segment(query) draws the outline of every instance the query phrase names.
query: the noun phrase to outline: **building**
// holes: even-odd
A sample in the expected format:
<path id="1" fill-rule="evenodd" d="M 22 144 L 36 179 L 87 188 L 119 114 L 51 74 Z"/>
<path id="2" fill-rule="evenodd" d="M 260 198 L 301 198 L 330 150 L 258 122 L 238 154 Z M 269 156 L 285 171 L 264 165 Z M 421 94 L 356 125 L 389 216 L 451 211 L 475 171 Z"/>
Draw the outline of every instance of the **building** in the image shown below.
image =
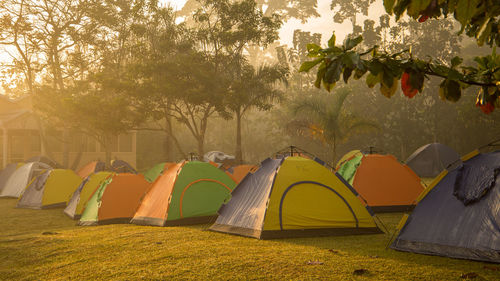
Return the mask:
<path id="1" fill-rule="evenodd" d="M 62 144 L 61 140 L 62 132 L 56 132 L 46 137 L 45 141 L 41 141 L 41 136 L 40 131 L 43 126 L 40 120 L 33 112 L 32 100 L 30 96 L 14 100 L 10 99 L 4 95 L 0 95 L 0 165 L 3 169 L 8 163 L 22 162 L 31 157 L 41 155 L 47 156 L 59 163 L 62 163 L 63 157 Z M 105 152 L 96 140 L 82 134 L 72 134 L 69 149 L 69 164 L 73 163 L 81 152 L 78 168 L 91 161 L 98 160 L 105 160 Z M 134 131 L 127 134 L 121 135 L 115 138 L 112 144 L 112 158 L 121 159 L 136 167 L 136 143 L 137 133 Z"/>

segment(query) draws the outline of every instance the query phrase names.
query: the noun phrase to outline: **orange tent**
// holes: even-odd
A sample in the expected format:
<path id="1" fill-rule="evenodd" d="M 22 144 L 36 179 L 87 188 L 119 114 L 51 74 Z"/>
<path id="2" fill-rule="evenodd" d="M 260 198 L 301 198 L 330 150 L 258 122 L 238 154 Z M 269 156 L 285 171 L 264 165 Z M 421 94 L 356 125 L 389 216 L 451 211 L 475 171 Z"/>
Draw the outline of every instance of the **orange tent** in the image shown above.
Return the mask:
<path id="1" fill-rule="evenodd" d="M 253 165 L 238 165 L 227 170 L 228 175 L 238 184 L 248 173 L 253 172 L 258 168 L 257 166 Z"/>
<path id="2" fill-rule="evenodd" d="M 77 171 L 77 174 L 83 179 L 87 178 L 88 176 L 94 173 L 102 171 L 105 169 L 105 165 L 103 162 L 99 161 L 94 161 L 87 164 L 81 168 Z"/>
<path id="3" fill-rule="evenodd" d="M 150 186 L 150 183 L 141 175 L 123 173 L 112 175 L 102 182 L 96 190 L 87 204 L 82 214 L 79 225 L 90 225 L 116 223 L 128 223 L 133 216 L 139 205 L 141 199 Z"/>
<path id="4" fill-rule="evenodd" d="M 415 200 L 424 189 L 418 176 L 407 166 L 401 163 L 392 155 L 369 154 L 363 155 L 361 154 L 344 163 L 339 169 L 338 172 L 345 180 L 351 184 L 354 188 L 374 211 L 378 212 L 401 211 L 407 210 L 415 204 Z"/>

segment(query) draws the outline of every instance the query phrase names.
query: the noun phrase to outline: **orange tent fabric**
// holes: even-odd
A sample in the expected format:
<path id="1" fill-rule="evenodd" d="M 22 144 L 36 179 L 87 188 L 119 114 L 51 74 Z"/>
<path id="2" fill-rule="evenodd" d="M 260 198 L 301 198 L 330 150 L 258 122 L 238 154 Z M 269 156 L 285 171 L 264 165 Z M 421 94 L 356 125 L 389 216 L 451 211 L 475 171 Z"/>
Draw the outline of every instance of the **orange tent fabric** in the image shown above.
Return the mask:
<path id="1" fill-rule="evenodd" d="M 112 182 L 107 186 L 102 198 L 102 204 L 99 209 L 98 220 L 101 221 L 124 218 L 128 221 L 133 217 L 142 197 L 151 184 L 141 175 L 129 174 L 118 174 L 113 177 Z"/>
<path id="2" fill-rule="evenodd" d="M 182 167 L 183 163 L 170 164 L 162 176 L 158 177 L 156 181 L 151 187 L 150 191 L 145 195 L 140 206 L 137 211 L 135 215 L 137 217 L 155 218 L 162 219 L 167 213 L 169 204 L 168 203 L 177 175 L 179 171 Z M 157 186 L 163 187 L 165 188 L 153 188 Z"/>
<path id="3" fill-rule="evenodd" d="M 105 164 L 99 161 L 94 161 L 87 164 L 81 168 L 77 171 L 77 174 L 83 179 L 87 178 L 88 176 L 95 172 L 98 172 L 102 169 L 99 169 L 99 167 L 96 167 L 100 164 L 99 163 Z M 95 169 L 97 168 L 97 170 Z"/>
<path id="4" fill-rule="evenodd" d="M 237 183 L 241 182 L 246 175 L 250 172 L 251 172 L 255 171 L 258 167 L 254 165 L 237 165 L 239 166 L 232 167 L 232 173 L 228 171 L 228 175 Z"/>
<path id="5" fill-rule="evenodd" d="M 407 166 L 400 163 L 394 156 L 390 155 L 369 154 L 364 155 L 354 177 L 353 186 L 356 191 L 360 194 L 375 211 L 383 211 L 384 207 L 389 211 L 393 207 L 401 207 L 415 205 L 414 201 L 424 189 L 418 176 Z"/>

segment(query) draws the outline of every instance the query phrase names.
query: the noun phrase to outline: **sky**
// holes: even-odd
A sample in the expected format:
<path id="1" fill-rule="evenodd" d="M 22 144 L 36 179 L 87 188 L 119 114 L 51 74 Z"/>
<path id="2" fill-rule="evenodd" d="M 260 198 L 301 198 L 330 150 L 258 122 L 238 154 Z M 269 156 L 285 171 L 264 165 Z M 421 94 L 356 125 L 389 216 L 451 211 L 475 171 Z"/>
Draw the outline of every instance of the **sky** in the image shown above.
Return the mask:
<path id="1" fill-rule="evenodd" d="M 344 37 L 352 31 L 352 25 L 348 20 L 342 24 L 333 23 L 333 18 L 334 12 L 330 8 L 331 0 L 318 0 L 318 10 L 320 17 L 310 19 L 303 25 L 299 19 L 292 19 L 286 22 L 282 27 L 279 32 L 281 44 L 286 44 L 290 46 L 292 45 L 293 31 L 296 29 L 300 29 L 303 31 L 309 31 L 312 33 L 322 33 L 322 44 L 325 44 L 331 36 L 333 31 L 335 31 L 336 36 L 339 40 L 343 40 Z M 382 1 L 378 1 L 370 7 L 369 16 L 377 19 L 384 11 Z M 169 3 L 175 9 L 181 9 L 187 0 L 163 0 L 164 3 Z M 361 23 L 365 18 L 360 16 L 357 20 Z"/>

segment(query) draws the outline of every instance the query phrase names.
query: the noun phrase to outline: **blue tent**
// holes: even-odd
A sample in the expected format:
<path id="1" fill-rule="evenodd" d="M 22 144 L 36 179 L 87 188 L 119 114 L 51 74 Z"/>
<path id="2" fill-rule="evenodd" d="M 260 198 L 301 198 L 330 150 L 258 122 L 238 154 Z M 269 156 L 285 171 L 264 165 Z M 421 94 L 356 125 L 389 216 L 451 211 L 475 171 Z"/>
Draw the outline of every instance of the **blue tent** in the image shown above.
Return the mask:
<path id="1" fill-rule="evenodd" d="M 442 171 L 448 167 L 449 165 L 459 161 L 460 157 L 458 153 L 451 148 L 443 144 L 437 143 L 430 143 L 419 148 L 411 155 L 406 159 L 406 165 L 410 167 L 419 177 L 424 177 L 431 178 L 436 176 Z"/>
<path id="2" fill-rule="evenodd" d="M 390 248 L 398 250 L 417 253 L 500 263 L 500 151 L 480 155 L 477 151 L 463 159 L 463 164 L 452 170 L 442 172 L 435 181 L 417 200 L 417 204 L 411 215 L 404 218 L 400 224 L 400 231 Z"/>

